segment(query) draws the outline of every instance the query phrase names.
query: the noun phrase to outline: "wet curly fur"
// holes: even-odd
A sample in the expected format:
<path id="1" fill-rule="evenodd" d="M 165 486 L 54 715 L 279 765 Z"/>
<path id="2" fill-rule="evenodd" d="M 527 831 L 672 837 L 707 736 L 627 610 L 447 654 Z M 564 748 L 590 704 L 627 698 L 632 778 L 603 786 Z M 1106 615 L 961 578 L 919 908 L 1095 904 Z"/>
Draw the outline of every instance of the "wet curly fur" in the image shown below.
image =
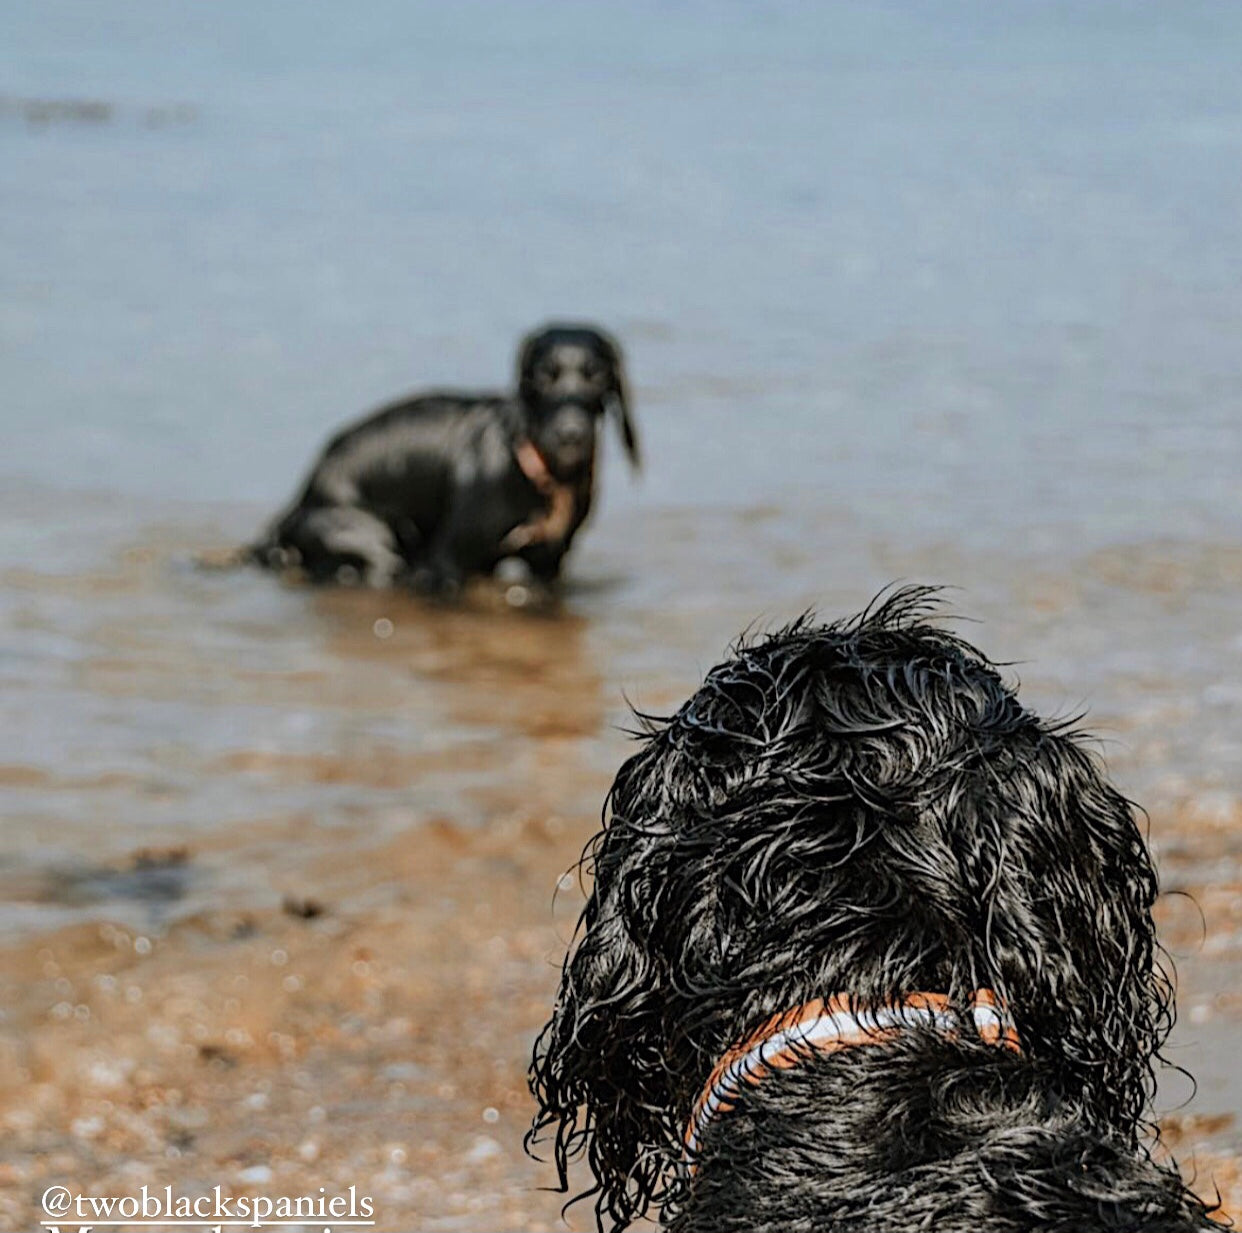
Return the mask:
<path id="1" fill-rule="evenodd" d="M 582 870 L 595 879 L 551 1019 L 536 1044 L 530 1083 L 539 1106 L 530 1145 L 550 1140 L 563 1191 L 572 1159 L 587 1157 L 601 1229 L 653 1214 L 677 1231 L 929 1228 L 940 1230 L 1166 1230 L 1216 1227 L 1175 1171 L 1152 1163 L 1141 1143 L 1158 1051 L 1172 1023 L 1172 991 L 1153 936 L 1156 878 L 1131 805 L 1111 787 L 1071 724 L 1046 722 L 1022 706 L 993 665 L 971 646 L 930 623 L 938 604 L 930 588 L 896 590 L 857 618 L 824 627 L 803 619 L 773 636 L 741 644 L 670 720 L 644 719 L 643 748 L 623 765 L 608 796 L 605 826 L 588 847 Z M 1023 1053 L 912 1029 L 895 1041 L 814 1056 L 753 1086 L 704 1132 L 693 1176 L 679 1162 L 687 1115 L 719 1056 L 772 1014 L 841 992 L 872 1006 L 918 991 L 944 991 L 962 1006 L 978 988 L 996 990 L 1014 1015 Z"/>

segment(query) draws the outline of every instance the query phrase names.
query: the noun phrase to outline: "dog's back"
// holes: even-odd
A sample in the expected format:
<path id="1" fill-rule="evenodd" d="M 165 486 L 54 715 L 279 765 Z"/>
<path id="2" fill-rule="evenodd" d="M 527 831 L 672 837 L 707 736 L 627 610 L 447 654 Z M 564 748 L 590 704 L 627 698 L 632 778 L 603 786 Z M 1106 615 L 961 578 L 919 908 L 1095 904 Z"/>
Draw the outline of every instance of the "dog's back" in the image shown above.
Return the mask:
<path id="1" fill-rule="evenodd" d="M 391 403 L 339 431 L 326 444 L 309 475 L 298 501 L 303 506 L 360 504 L 385 515 L 411 517 L 425 534 L 432 533 L 444 505 L 447 488 L 464 468 L 509 465 L 511 443 L 521 432 L 520 415 L 512 400 L 496 395 L 432 390 Z"/>
<path id="2" fill-rule="evenodd" d="M 511 398 L 492 394 L 432 390 L 389 404 L 337 432 L 323 448 L 294 501 L 271 524 L 260 541 L 246 550 L 250 560 L 279 569 L 294 564 L 313 579 L 337 579 L 343 564 L 378 585 L 410 575 L 411 567 L 428 554 L 454 508 L 453 494 L 469 485 L 482 489 L 514 470 L 513 445 L 524 434 L 520 409 Z M 531 494 L 509 516 L 510 527 L 538 506 L 538 500 Z M 503 522 L 506 514 L 495 507 L 488 512 Z"/>

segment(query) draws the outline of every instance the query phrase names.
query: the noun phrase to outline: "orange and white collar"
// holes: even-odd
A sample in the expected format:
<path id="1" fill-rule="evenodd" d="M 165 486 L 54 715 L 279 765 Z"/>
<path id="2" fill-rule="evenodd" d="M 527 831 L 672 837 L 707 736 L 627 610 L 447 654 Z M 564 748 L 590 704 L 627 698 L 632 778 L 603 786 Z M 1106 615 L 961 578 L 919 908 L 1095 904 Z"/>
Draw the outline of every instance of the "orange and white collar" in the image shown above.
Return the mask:
<path id="1" fill-rule="evenodd" d="M 744 1086 L 757 1084 L 774 1071 L 791 1069 L 810 1055 L 832 1053 L 848 1047 L 887 1042 L 910 1028 L 930 1028 L 952 1038 L 960 1033 L 963 1019 L 944 994 L 915 993 L 906 997 L 900 1004 L 870 1009 L 858 1007 L 849 997 L 838 995 L 826 1000 L 816 1000 L 773 1016 L 741 1042 L 728 1050 L 716 1065 L 695 1104 L 684 1136 L 685 1154 L 692 1172 L 705 1127 L 716 1117 L 732 1109 Z M 1020 1052 L 1017 1031 L 1003 1003 L 991 990 L 976 990 L 969 1007 L 972 1026 L 984 1042 Z"/>

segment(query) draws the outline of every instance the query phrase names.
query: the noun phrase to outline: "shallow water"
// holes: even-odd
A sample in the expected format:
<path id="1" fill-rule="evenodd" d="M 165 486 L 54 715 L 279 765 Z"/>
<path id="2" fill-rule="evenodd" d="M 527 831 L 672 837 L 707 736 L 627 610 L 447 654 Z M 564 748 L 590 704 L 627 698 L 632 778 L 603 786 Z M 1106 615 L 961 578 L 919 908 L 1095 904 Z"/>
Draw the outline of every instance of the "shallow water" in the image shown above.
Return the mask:
<path id="1" fill-rule="evenodd" d="M 1201 1079 L 1174 1146 L 1228 1186 L 1242 1092 L 1233 1064 L 1242 944 L 1242 350 L 1242 84 L 1235 67 L 1242 9 L 1193 2 L 1163 11 L 1107 5 L 726 5 L 303 5 L 292 15 L 228 2 L 204 14 L 147 2 L 104 9 L 84 2 L 9 8 L 0 18 L 4 433 L 0 530 L 3 714 L 0 928 L 11 1017 L 0 1029 L 0 1085 L 12 1140 L 0 1189 L 16 1214 L 54 1170 L 111 1177 L 176 1147 L 196 1176 L 269 1158 L 284 1182 L 370 1169 L 393 1227 L 546 1226 L 558 1208 L 519 1153 L 522 1058 L 549 999 L 574 895 L 554 918 L 550 892 L 589 834 L 626 743 L 627 699 L 648 711 L 674 707 L 743 627 L 853 610 L 893 579 L 946 582 L 969 637 L 1012 668 L 1035 707 L 1088 714 L 1119 784 L 1151 812 L 1151 834 L 1171 896 L 1160 911 L 1184 990 L 1176 1056 Z M 298 591 L 253 573 L 196 570 L 194 552 L 241 541 L 278 506 L 332 425 L 418 383 L 504 384 L 517 334 L 553 314 L 597 317 L 626 344 L 649 467 L 631 484 L 609 439 L 600 511 L 576 548 L 561 605 L 517 612 L 486 586 L 453 612 L 398 597 Z M 241 947 L 254 963 L 279 949 L 335 994 L 310 1006 L 301 987 L 225 996 Z M 117 1093 L 82 1081 L 103 1052 L 152 1070 Z M 303 1152 L 299 1090 L 347 1128 Z M 223 1112 L 287 1079 L 293 1104 L 264 1121 Z M 418 1107 L 384 1104 L 411 1052 L 428 1057 Z M 157 1088 L 211 1114 L 191 1129 L 150 1113 Z M 445 1008 L 463 989 L 482 1025 L 458 1041 Z M 144 1000 L 115 1006 L 95 980 L 110 963 Z M 225 1073 L 177 1049 L 218 1039 L 233 1061 Z M 326 919 L 304 923 L 280 910 L 284 898 L 322 903 Z M 405 975 L 367 984 L 349 965 L 384 961 Z M 63 979 L 89 1013 L 62 1024 Z M 292 1062 L 278 1042 L 320 1040 Z M 1165 1106 L 1189 1095 L 1171 1076 Z"/>

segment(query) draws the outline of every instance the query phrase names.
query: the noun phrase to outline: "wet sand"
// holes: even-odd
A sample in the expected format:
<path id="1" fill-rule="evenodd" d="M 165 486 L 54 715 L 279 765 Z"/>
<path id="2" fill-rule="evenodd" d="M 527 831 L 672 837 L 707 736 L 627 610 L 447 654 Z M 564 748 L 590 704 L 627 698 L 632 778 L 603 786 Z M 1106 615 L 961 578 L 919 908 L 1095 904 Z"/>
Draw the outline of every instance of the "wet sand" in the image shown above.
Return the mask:
<path id="1" fill-rule="evenodd" d="M 304 875 L 320 897 L 281 908 L 195 913 L 153 936 L 108 924 L 76 925 L 44 935 L 0 955 L 0 977 L 8 1010 L 0 1085 L 6 1143 L 2 1172 L 4 1228 L 27 1228 L 37 1219 L 31 1200 L 49 1185 L 67 1182 L 89 1194 L 128 1193 L 144 1180 L 172 1181 L 189 1194 L 221 1184 L 233 1194 L 346 1193 L 351 1184 L 375 1200 L 379 1229 L 547 1229 L 557 1226 L 558 1202 L 534 1189 L 545 1179 L 522 1155 L 521 1136 L 530 1111 L 523 1081 L 527 1046 L 548 1006 L 558 936 L 546 903 L 565 849 L 582 831 L 523 810 L 470 834 L 443 819 L 351 857 L 347 871 L 330 858 L 311 862 Z M 292 847 L 302 842 L 296 823 L 271 840 Z"/>
<path id="2" fill-rule="evenodd" d="M 596 825 L 605 790 L 628 747 L 626 698 L 653 712 L 675 706 L 744 625 L 776 622 L 815 604 L 827 615 L 855 610 L 880 584 L 903 574 L 962 582 L 950 605 L 982 620 L 964 632 L 999 659 L 1016 659 L 1028 702 L 1061 714 L 1091 702 L 1091 723 L 1120 785 L 1147 807 L 1165 889 L 1160 923 L 1179 970 L 1181 1020 L 1169 1055 L 1199 1079 L 1197 1093 L 1174 1071 L 1161 1086 L 1167 1143 L 1204 1192 L 1242 1211 L 1235 1042 L 1242 1009 L 1242 807 L 1230 742 L 1239 703 L 1236 612 L 1242 568 L 1229 545 L 1150 543 L 1082 553 L 972 554 L 933 543 L 917 548 L 863 535 L 839 510 L 658 513 L 593 529 L 560 605 L 516 611 L 484 585 L 459 609 L 430 608 L 403 597 L 290 589 L 256 573 L 203 574 L 190 564 L 193 551 L 241 533 L 243 517 L 209 510 L 126 528 L 103 497 L 77 511 L 96 528 L 89 567 L 69 549 L 10 567 L 3 579 L 7 620 L 6 717 L 14 738 L 0 776 L 8 824 L 0 861 L 0 1126 L 0 1224 L 32 1228 L 41 1191 L 60 1182 L 97 1195 L 156 1183 L 288 1196 L 355 1186 L 375 1199 L 379 1229 L 533 1230 L 563 1227 L 550 1170 L 525 1159 L 520 1142 L 532 1111 L 523 1080 L 532 1039 L 547 1012 L 582 894 L 566 873 Z M 831 580 L 812 590 L 816 561 L 832 561 Z M 577 1208 L 569 1227 L 590 1228 L 590 1210 Z"/>

